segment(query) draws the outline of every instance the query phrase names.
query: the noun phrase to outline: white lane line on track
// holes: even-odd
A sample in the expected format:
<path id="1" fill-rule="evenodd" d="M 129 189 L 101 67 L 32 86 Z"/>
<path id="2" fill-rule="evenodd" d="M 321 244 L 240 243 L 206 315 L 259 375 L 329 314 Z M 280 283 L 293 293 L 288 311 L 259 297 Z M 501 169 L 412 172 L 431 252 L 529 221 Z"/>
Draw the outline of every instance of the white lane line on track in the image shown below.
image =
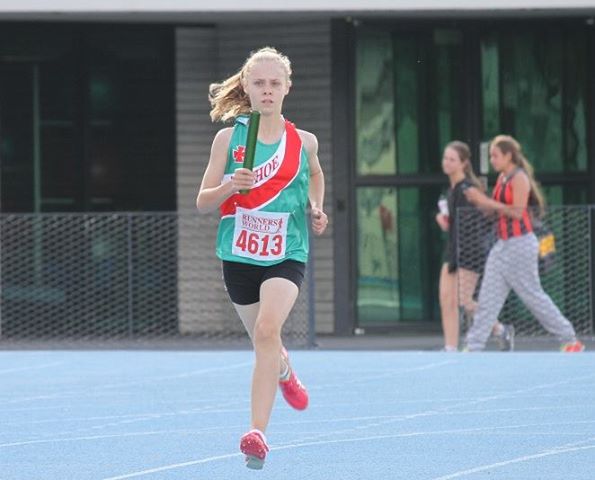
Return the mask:
<path id="1" fill-rule="evenodd" d="M 168 413 L 155 416 L 151 415 L 147 417 L 139 417 L 121 422 L 114 422 L 104 425 L 80 428 L 79 429 L 63 432 L 63 434 L 73 434 L 80 433 L 91 430 L 95 430 L 103 428 L 116 426 L 122 423 L 134 423 L 172 415 L 172 413 Z M 439 367 L 457 362 L 455 361 L 450 360 L 446 361 L 436 362 L 415 367 L 395 370 L 390 372 L 389 374 L 382 374 L 379 378 L 396 374 L 426 370 Z M 244 363 L 223 367 L 217 367 L 210 369 L 204 369 L 200 372 L 211 371 L 228 370 L 232 368 L 242 367 L 248 365 L 252 365 L 252 362 L 244 362 Z M 206 410 L 206 413 L 219 413 L 219 409 L 208 410 L 200 407 L 198 410 Z M 244 411 L 246 409 L 239 409 L 240 411 Z"/>
<path id="2" fill-rule="evenodd" d="M 8 369 L 0 370 L 0 374 L 19 372 L 33 370 L 49 368 L 57 366 L 64 364 L 64 362 L 54 362 L 43 364 L 31 366 L 21 367 L 17 367 Z"/>
<path id="3" fill-rule="evenodd" d="M 203 458 L 203 459 L 162 466 L 121 475 L 104 478 L 101 480 L 124 480 L 130 478 L 139 477 L 165 471 L 208 463 L 221 460 L 242 456 L 242 453 L 233 453 Z M 276 451 L 293 449 L 313 446 L 333 444 L 350 443 L 407 437 L 423 435 L 422 431 L 403 434 L 379 435 L 353 438 L 305 442 L 274 447 L 270 447 L 270 451 Z M 560 446 L 535 455 L 522 457 L 525 461 L 531 457 L 539 458 L 539 457 L 595 448 L 595 444 L 581 447 L 570 447 Z M 432 480 L 445 480 L 457 477 L 440 477 Z"/>
<path id="4" fill-rule="evenodd" d="M 244 454 L 238 453 L 233 453 L 210 457 L 204 459 L 168 465 L 126 474 L 113 477 L 105 478 L 102 480 L 122 480 L 130 478 L 138 477 L 174 469 L 197 465 L 214 461 L 227 459 L 230 458 L 242 456 Z"/>
<path id="5" fill-rule="evenodd" d="M 372 380 L 376 380 L 390 377 L 404 373 L 408 373 L 428 370 L 448 365 L 456 364 L 459 362 L 452 360 L 437 362 L 408 368 L 395 369 L 375 375 L 357 376 L 350 380 L 342 380 L 341 382 L 331 383 L 330 382 L 311 387 L 310 390 L 322 390 L 327 389 L 330 387 L 343 387 L 347 385 L 366 383 Z"/>
<path id="6" fill-rule="evenodd" d="M 131 386 L 142 385 L 159 381 L 177 379 L 188 378 L 211 373 L 216 373 L 251 366 L 253 366 L 253 361 L 243 362 L 237 364 L 206 368 L 200 369 L 193 371 L 153 377 L 136 381 L 115 383 L 102 385 L 97 387 L 92 387 L 95 389 L 106 389 L 119 388 Z"/>
<path id="7" fill-rule="evenodd" d="M 145 436 L 178 433 L 187 433 L 187 430 L 182 431 L 163 430 L 159 431 L 133 432 L 116 434 L 94 435 L 64 438 L 40 439 L 12 442 L 0 444 L 0 448 L 5 448 L 38 444 L 52 443 L 71 442 L 91 440 L 98 440 L 110 438 L 128 437 Z"/>
<path id="8" fill-rule="evenodd" d="M 148 378 L 140 381 L 124 382 L 111 384 L 92 386 L 87 387 L 83 390 L 78 390 L 63 391 L 58 393 L 41 395 L 5 400 L 0 400 L 0 405 L 6 405 L 40 400 L 45 401 L 52 399 L 65 399 L 80 396 L 90 396 L 94 397 L 97 393 L 96 392 L 105 389 L 124 388 L 130 386 L 149 384 L 160 381 L 181 378 L 193 377 L 214 372 L 218 372 L 252 366 L 254 362 L 250 361 L 226 366 L 201 369 L 184 373 L 160 376 Z M 94 393 L 88 393 L 91 389 Z"/>
<path id="9" fill-rule="evenodd" d="M 501 433 L 499 431 L 532 427 L 560 427 L 574 425 L 578 425 L 595 424 L 595 420 L 590 421 L 580 421 L 522 424 L 443 430 L 408 432 L 403 432 L 396 434 L 386 434 L 377 438 L 393 438 L 432 435 L 473 434 L 506 434 L 527 435 L 529 436 L 551 434 L 547 432 L 505 432 Z M 186 434 L 200 434 L 209 431 L 214 431 L 229 428 L 241 428 L 241 426 L 227 426 L 225 427 L 207 427 L 199 429 L 186 429 L 182 430 L 176 429 L 158 430 L 98 435 L 92 435 L 69 437 L 41 438 L 18 441 L 0 444 L 0 448 L 5 448 L 38 444 L 68 442 L 84 440 L 94 440 L 98 439 L 111 438 L 181 433 Z M 286 447 L 295 443 L 295 441 L 288 443 L 281 443 L 273 446 L 271 450 L 283 449 Z M 298 443 L 302 443 L 306 440 L 316 438 L 315 436 L 304 439 L 298 440 Z M 565 432 L 560 433 L 555 434 L 570 434 Z M 575 435 L 581 434 L 571 433 Z"/>
<path id="10" fill-rule="evenodd" d="M 349 427 L 303 438 L 299 441 L 311 441 L 329 437 L 338 434 L 346 434 L 401 421 L 438 415 L 450 415 L 465 412 L 452 412 L 453 409 L 467 406 L 480 404 L 493 400 L 500 400 L 510 396 L 560 385 L 571 382 L 576 382 L 585 378 L 593 378 L 595 375 L 588 375 L 560 381 L 537 385 L 523 389 L 486 396 L 473 399 L 457 404 L 451 405 L 416 413 L 384 417 L 382 421 L 378 421 L 365 425 L 358 425 L 354 427 Z M 67 434 L 80 433 L 98 428 L 103 428 L 101 426 L 78 429 L 73 431 L 63 432 L 63 434 Z M 429 364 L 423 367 L 426 368 L 437 364 Z M 212 410 L 207 413 L 214 413 L 218 410 Z M 115 426 L 113 424 L 105 426 Z"/>
<path id="11" fill-rule="evenodd" d="M 577 446 L 580 444 L 595 440 L 595 436 L 589 439 L 575 444 L 567 445 L 551 448 L 541 452 L 530 455 L 527 455 L 503 461 L 459 471 L 451 474 L 433 478 L 432 480 L 450 480 L 476 473 L 478 473 L 493 469 L 505 467 L 510 465 L 555 455 L 558 455 L 580 451 L 595 449 L 595 444 L 582 446 Z"/>
<path id="12" fill-rule="evenodd" d="M 341 429 L 325 433 L 312 437 L 303 438 L 302 441 L 307 441 L 320 439 L 329 437 L 339 434 L 348 434 L 355 431 L 359 431 L 371 428 L 375 428 L 397 422 L 441 415 L 451 414 L 453 410 L 458 409 L 463 407 L 474 406 L 491 401 L 507 399 L 510 395 L 516 395 L 520 393 L 524 393 L 542 390 L 546 388 L 555 387 L 569 383 L 573 384 L 587 378 L 594 378 L 595 375 L 583 375 L 585 376 L 576 377 L 554 382 L 550 382 L 512 391 L 489 395 L 475 399 L 420 412 L 395 416 L 395 418 Z"/>
<path id="13" fill-rule="evenodd" d="M 56 423 L 93 421 L 122 420 L 135 420 L 139 421 L 165 417 L 200 415 L 219 413 L 248 412 L 250 408 L 221 409 L 221 404 L 214 406 L 207 406 L 168 412 L 150 412 L 130 414 L 83 417 L 53 418 L 33 421 L 5 422 L 0 421 L 0 428 L 49 424 Z M 539 412 L 553 410 L 572 410 L 591 408 L 593 404 L 566 404 L 537 407 L 507 408 L 501 408 L 447 412 L 443 414 L 455 416 L 459 415 L 478 414 L 484 415 L 498 413 Z M 402 418 L 402 414 L 398 415 L 365 415 L 353 417 L 335 417 L 313 420 L 278 421 L 274 426 L 281 425 L 297 425 L 350 422 L 355 421 L 384 420 Z M 222 426 L 209 428 L 240 428 L 245 424 Z M 238 400 L 237 403 L 244 403 L 244 400 Z M 61 407 L 48 407 L 54 410 Z M 29 409 L 21 409 L 21 411 L 29 411 Z"/>

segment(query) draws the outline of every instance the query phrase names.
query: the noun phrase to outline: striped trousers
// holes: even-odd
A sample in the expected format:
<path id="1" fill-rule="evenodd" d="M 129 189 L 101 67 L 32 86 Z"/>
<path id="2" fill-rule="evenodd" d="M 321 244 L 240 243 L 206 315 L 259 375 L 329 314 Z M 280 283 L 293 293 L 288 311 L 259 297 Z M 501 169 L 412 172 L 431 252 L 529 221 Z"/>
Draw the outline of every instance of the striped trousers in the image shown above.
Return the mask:
<path id="1" fill-rule="evenodd" d="M 524 235 L 504 240 L 498 240 L 489 253 L 480 290 L 477 308 L 472 325 L 467 334 L 466 341 L 466 346 L 469 351 L 479 351 L 484 349 L 487 340 L 511 289 L 515 292 L 532 314 L 543 326 L 546 330 L 554 335 L 562 342 L 573 342 L 576 338 L 575 331 L 571 323 L 566 319 L 541 286 L 538 269 L 538 241 L 534 233 Z"/>

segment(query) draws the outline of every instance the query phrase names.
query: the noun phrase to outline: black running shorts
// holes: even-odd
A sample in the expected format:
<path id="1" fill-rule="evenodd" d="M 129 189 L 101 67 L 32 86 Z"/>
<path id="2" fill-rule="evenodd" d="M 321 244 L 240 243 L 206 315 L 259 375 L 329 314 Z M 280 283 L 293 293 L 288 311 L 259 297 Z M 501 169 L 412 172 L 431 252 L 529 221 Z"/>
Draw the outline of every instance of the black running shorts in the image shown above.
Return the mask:
<path id="1" fill-rule="evenodd" d="M 259 302 L 260 298 L 260 288 L 263 282 L 272 278 L 282 278 L 292 281 L 299 289 L 303 281 L 306 267 L 305 263 L 292 260 L 286 260 L 281 263 L 269 266 L 261 266 L 229 261 L 223 261 L 222 265 L 223 277 L 226 289 L 233 303 L 240 305 L 249 305 Z"/>

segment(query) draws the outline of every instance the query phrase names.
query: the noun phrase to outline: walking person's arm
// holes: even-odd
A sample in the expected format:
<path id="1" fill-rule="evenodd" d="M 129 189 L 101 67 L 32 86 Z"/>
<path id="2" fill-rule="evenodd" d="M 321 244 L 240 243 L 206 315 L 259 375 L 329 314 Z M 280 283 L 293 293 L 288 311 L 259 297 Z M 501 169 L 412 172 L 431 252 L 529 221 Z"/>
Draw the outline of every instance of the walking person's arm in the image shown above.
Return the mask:
<path id="1" fill-rule="evenodd" d="M 523 212 L 527 206 L 530 189 L 530 184 L 526 175 L 518 174 L 512 178 L 513 196 L 513 205 L 507 205 L 496 200 L 490 198 L 476 187 L 470 187 L 465 190 L 465 195 L 468 200 L 483 211 L 494 212 L 514 219 L 518 219 L 522 218 Z"/>

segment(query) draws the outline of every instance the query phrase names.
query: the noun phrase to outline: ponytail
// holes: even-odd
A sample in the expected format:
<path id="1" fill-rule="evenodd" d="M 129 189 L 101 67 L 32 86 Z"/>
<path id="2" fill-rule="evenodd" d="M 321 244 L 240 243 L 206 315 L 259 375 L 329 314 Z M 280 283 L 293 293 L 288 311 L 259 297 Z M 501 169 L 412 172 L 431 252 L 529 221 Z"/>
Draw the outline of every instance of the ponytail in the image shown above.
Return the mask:
<path id="1" fill-rule="evenodd" d="M 246 114 L 250 112 L 250 101 L 248 96 L 245 92 L 241 80 L 242 72 L 240 71 L 227 79 L 220 83 L 214 83 L 209 86 L 209 100 L 212 108 L 210 114 L 211 119 L 214 123 L 219 121 L 226 122 L 232 120 L 242 114 Z"/>

